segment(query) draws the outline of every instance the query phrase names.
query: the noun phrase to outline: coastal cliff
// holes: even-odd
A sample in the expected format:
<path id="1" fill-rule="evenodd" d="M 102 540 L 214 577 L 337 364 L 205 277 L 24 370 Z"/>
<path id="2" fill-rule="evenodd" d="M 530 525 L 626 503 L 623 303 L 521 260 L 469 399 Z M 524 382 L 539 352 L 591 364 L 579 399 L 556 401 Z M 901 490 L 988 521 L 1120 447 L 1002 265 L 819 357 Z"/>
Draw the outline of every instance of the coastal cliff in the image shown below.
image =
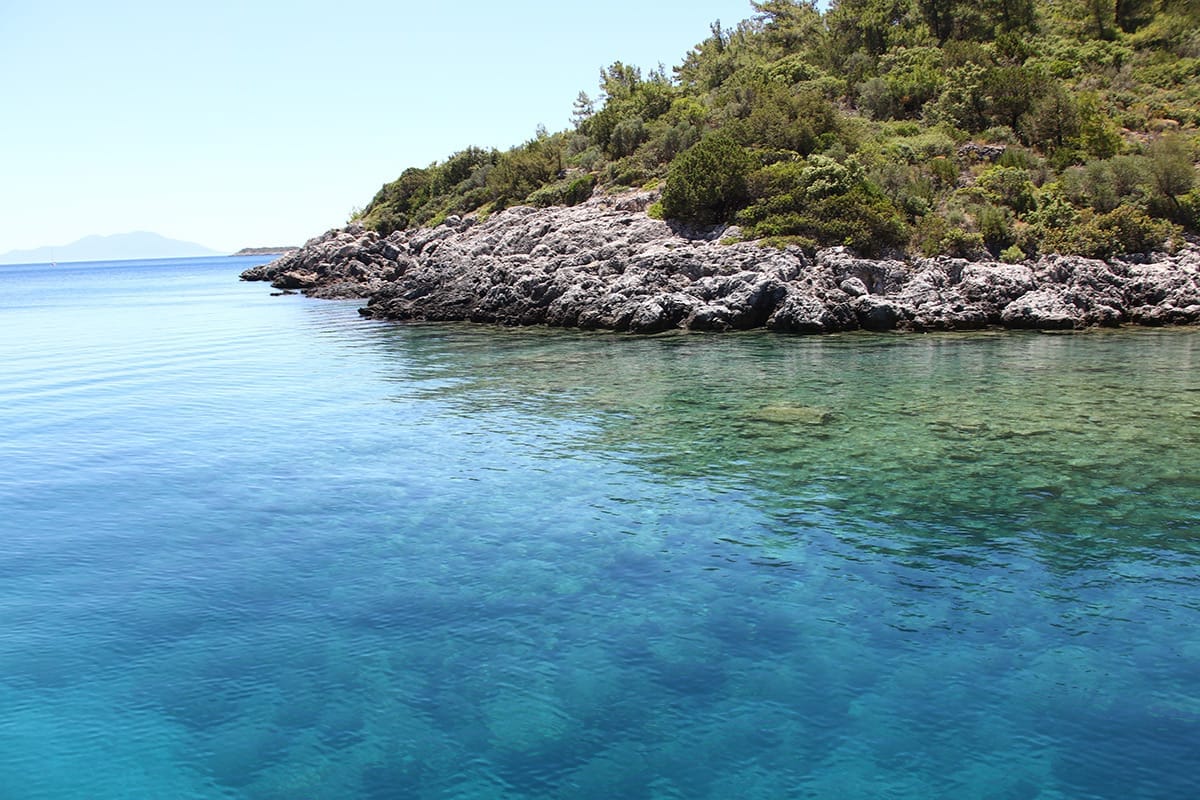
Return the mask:
<path id="1" fill-rule="evenodd" d="M 776 250 L 753 242 L 728 243 L 739 231 L 724 226 L 690 230 L 651 218 L 645 211 L 655 193 L 633 192 L 614 196 L 599 195 L 574 207 L 513 207 L 485 218 L 451 216 L 435 227 L 396 231 L 385 237 L 356 225 L 327 232 L 293 253 L 242 273 L 242 279 L 270 281 L 275 287 L 321 298 L 366 298 L 363 316 L 387 320 L 468 321 L 514 325 L 542 325 L 650 333 L 676 329 L 721 331 L 762 327 L 783 332 L 816 333 L 856 330 L 950 331 L 1002 327 L 1068 330 L 1094 326 L 1194 324 L 1200 322 L 1200 247 L 1190 242 L 1174 254 L 1161 253 L 1105 260 L 1053 255 L 1018 264 L 939 257 L 907 261 L 862 259 L 843 248 L 824 249 L 811 256 L 796 246 Z"/>

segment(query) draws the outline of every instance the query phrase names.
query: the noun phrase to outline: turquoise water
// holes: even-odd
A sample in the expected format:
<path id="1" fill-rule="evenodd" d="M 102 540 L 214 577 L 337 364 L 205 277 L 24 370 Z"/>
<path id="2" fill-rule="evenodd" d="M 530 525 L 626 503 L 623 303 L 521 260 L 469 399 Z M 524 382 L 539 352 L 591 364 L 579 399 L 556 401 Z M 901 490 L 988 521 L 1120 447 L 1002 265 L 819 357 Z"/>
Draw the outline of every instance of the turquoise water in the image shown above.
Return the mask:
<path id="1" fill-rule="evenodd" d="M 0 268 L 0 800 L 84 798 L 963 798 L 1002 800 L 1200 797 L 1200 331 L 1121 331 L 1072 336 L 1036 335 L 778 337 L 764 334 L 639 337 L 453 326 L 394 326 L 359 320 L 355 304 L 280 297 L 235 278 L 254 258 Z"/>

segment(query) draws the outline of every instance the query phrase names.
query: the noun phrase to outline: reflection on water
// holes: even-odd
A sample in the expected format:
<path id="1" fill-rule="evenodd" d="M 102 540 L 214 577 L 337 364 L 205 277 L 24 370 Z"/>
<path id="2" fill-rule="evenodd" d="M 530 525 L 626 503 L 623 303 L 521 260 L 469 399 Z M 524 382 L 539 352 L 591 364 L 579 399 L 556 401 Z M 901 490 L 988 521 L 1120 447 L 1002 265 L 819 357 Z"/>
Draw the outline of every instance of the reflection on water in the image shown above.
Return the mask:
<path id="1" fill-rule="evenodd" d="M 352 305 L 276 297 L 231 279 L 237 270 L 217 262 L 170 267 L 172 282 L 149 270 L 80 270 L 86 295 L 54 294 L 44 273 L 9 276 L 0 306 L 0 450 L 0 577 L 0 797 L 443 798 L 1180 798 L 1200 793 L 1192 766 L 1200 755 L 1200 593 L 1196 569 L 1200 503 L 1195 331 L 1036 335 L 778 337 L 767 334 L 651 337 L 361 322 Z"/>

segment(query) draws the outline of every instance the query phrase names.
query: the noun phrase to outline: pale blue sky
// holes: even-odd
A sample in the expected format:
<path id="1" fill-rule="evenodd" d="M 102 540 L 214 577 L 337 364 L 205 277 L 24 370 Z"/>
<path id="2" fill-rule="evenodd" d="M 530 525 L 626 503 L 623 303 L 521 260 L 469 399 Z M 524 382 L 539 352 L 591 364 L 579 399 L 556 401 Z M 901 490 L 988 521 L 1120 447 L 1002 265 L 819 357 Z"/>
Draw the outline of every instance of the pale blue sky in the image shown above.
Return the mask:
<path id="1" fill-rule="evenodd" d="M 599 68 L 617 59 L 646 68 L 675 66 L 718 18 L 728 27 L 753 13 L 748 0 L 560 2 L 486 3 L 470 0 L 438 5 L 370 0 L 342 3 L 303 1 L 205 0 L 201 2 L 0 0 L 0 251 L 65 244 L 87 235 L 149 230 L 226 251 L 246 246 L 296 243 L 345 222 L 348 214 L 407 166 L 424 166 L 470 144 L 505 148 L 532 137 L 539 122 L 552 131 L 566 127 L 577 91 L 596 93 Z"/>

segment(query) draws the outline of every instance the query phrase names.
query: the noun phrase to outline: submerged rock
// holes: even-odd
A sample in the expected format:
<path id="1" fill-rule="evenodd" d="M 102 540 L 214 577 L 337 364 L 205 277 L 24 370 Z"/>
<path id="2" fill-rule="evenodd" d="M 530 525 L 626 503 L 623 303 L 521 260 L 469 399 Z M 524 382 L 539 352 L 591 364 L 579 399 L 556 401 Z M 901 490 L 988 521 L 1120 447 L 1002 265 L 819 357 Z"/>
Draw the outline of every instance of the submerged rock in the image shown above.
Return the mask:
<path id="1" fill-rule="evenodd" d="M 770 423 L 794 425 L 823 425 L 833 420 L 833 414 L 829 410 L 815 407 L 796 405 L 769 405 L 755 410 L 748 416 L 751 420 Z"/>
<path id="2" fill-rule="evenodd" d="M 1200 323 L 1200 247 L 1189 245 L 1177 254 L 1108 261 L 1055 255 L 1018 265 L 937 257 L 912 261 L 860 259 L 844 248 L 828 248 L 810 257 L 797 247 L 771 249 L 752 242 L 721 244 L 733 228 L 681 229 L 645 214 L 654 193 L 634 192 L 621 196 L 598 196 L 575 207 L 513 207 L 481 220 L 451 216 L 434 228 L 395 232 L 384 238 L 357 225 L 327 232 L 277 260 L 242 273 L 243 280 L 268 280 L 277 288 L 323 298 L 367 298 L 363 316 L 390 320 L 470 321 L 515 325 L 544 325 L 652 333 L 678 329 L 725 331 L 765 327 L 779 332 L 824 333 L 861 329 L 919 331 L 975 330 L 989 326 L 1059 330 L 1118 324 L 1169 325 Z"/>

